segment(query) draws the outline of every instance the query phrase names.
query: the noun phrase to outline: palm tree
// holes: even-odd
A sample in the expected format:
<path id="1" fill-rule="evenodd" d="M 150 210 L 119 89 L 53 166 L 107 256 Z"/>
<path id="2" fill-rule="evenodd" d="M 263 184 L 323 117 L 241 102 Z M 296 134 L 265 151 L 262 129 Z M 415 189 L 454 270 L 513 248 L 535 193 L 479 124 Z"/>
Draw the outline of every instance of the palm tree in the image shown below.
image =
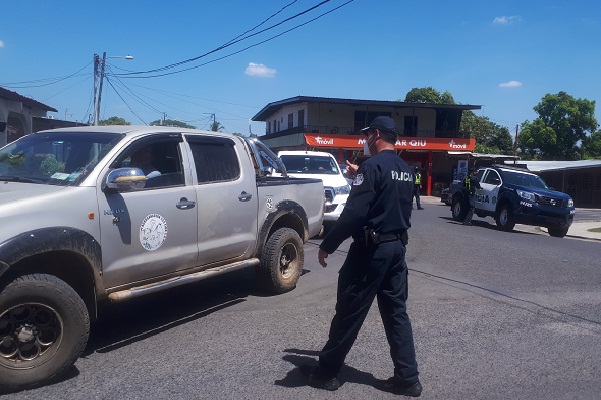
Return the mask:
<path id="1" fill-rule="evenodd" d="M 221 123 L 217 121 L 213 121 L 210 126 L 210 130 L 216 132 L 218 132 L 226 128 L 220 124 Z"/>

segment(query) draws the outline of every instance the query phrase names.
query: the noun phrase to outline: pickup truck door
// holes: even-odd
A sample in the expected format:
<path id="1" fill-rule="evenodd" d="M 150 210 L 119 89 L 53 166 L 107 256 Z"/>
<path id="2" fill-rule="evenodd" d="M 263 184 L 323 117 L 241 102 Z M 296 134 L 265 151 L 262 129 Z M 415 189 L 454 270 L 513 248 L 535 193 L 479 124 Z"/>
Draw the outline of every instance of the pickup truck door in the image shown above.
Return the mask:
<path id="1" fill-rule="evenodd" d="M 196 191 L 198 226 L 199 265 L 205 265 L 248 256 L 248 253 L 254 250 L 258 235 L 257 229 L 258 209 L 257 189 L 254 169 L 248 154 L 239 140 L 215 136 L 186 135 L 186 140 L 190 147 L 192 171 L 196 178 L 194 187 Z"/>
<path id="2" fill-rule="evenodd" d="M 499 189 L 502 182 L 498 173 L 492 169 L 487 169 L 480 182 L 482 189 L 476 189 L 476 208 L 485 210 L 491 212 L 495 212 Z"/>
<path id="3" fill-rule="evenodd" d="M 183 167 L 186 154 L 181 151 L 182 135 L 156 135 L 131 143 L 112 163 L 110 168 L 125 167 L 140 167 L 147 175 L 146 187 L 142 190 L 127 192 L 99 192 L 99 202 L 104 285 L 110 288 L 155 278 L 168 276 L 197 265 L 198 252 L 197 239 L 197 222 L 196 192 L 193 186 L 185 184 Z M 159 171 L 160 175 L 152 177 L 158 173 L 146 173 L 146 167 L 131 164 L 136 158 L 135 154 L 144 153 L 148 147 L 152 148 L 154 169 Z"/>

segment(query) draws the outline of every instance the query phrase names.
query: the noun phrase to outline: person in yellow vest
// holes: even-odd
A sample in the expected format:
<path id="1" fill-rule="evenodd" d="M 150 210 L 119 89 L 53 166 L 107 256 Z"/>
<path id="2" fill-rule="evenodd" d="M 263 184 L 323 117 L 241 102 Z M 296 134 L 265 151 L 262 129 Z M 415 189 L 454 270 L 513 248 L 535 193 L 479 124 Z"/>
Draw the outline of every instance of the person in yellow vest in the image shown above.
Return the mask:
<path id="1" fill-rule="evenodd" d="M 469 207 L 466 216 L 465 220 L 463 221 L 463 225 L 472 226 L 472 218 L 474 213 L 475 207 L 475 194 L 476 189 L 481 189 L 479 181 L 477 177 L 477 169 L 473 168 L 470 172 L 463 180 L 463 187 L 465 195 L 469 198 Z"/>
<path id="2" fill-rule="evenodd" d="M 421 172 L 419 167 L 415 167 L 414 170 L 414 177 L 413 196 L 416 200 L 417 209 L 419 210 L 423 210 L 424 209 L 421 205 L 420 198 L 420 190 L 422 186 L 421 180 L 422 180 Z"/>

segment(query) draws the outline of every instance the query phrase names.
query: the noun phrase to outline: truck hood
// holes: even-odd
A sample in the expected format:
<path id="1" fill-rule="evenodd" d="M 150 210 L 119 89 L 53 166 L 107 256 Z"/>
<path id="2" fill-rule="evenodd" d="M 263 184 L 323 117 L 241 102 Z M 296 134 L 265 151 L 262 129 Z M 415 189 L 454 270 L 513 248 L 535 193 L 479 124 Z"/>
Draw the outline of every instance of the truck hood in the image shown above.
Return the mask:
<path id="1" fill-rule="evenodd" d="M 343 175 L 337 174 L 304 174 L 288 173 L 288 176 L 299 178 L 311 178 L 318 179 L 322 180 L 324 186 L 333 187 L 337 187 L 344 186 L 348 184 L 346 180 Z"/>
<path id="2" fill-rule="evenodd" d="M 33 197 L 59 191 L 65 188 L 65 186 L 60 186 L 32 183 L 14 182 L 0 181 L 0 205 L 11 203 L 17 200 Z"/>
<path id="3" fill-rule="evenodd" d="M 566 200 L 570 199 L 570 196 L 567 194 L 562 192 L 537 188 L 526 186 L 507 184 L 506 187 L 511 188 L 517 190 L 521 190 L 534 193 L 543 196 L 565 199 Z"/>

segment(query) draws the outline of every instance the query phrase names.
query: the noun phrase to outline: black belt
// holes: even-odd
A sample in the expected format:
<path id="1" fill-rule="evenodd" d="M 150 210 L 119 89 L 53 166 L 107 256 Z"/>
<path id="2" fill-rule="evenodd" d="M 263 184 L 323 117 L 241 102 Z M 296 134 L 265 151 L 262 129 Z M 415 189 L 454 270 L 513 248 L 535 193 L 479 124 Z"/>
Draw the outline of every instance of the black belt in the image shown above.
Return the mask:
<path id="1" fill-rule="evenodd" d="M 358 237 L 358 235 L 354 235 L 353 238 L 356 241 L 362 241 L 366 246 L 373 245 L 377 245 L 381 243 L 394 241 L 399 240 L 405 245 L 409 244 L 408 243 L 408 236 L 407 231 L 405 231 L 394 233 L 379 233 L 364 226 L 363 230 L 364 232 L 363 237 Z"/>
<path id="2" fill-rule="evenodd" d="M 379 239 L 380 243 L 385 242 L 393 241 L 397 240 L 401 240 L 402 234 L 396 233 L 393 233 L 389 234 L 379 234 Z"/>

